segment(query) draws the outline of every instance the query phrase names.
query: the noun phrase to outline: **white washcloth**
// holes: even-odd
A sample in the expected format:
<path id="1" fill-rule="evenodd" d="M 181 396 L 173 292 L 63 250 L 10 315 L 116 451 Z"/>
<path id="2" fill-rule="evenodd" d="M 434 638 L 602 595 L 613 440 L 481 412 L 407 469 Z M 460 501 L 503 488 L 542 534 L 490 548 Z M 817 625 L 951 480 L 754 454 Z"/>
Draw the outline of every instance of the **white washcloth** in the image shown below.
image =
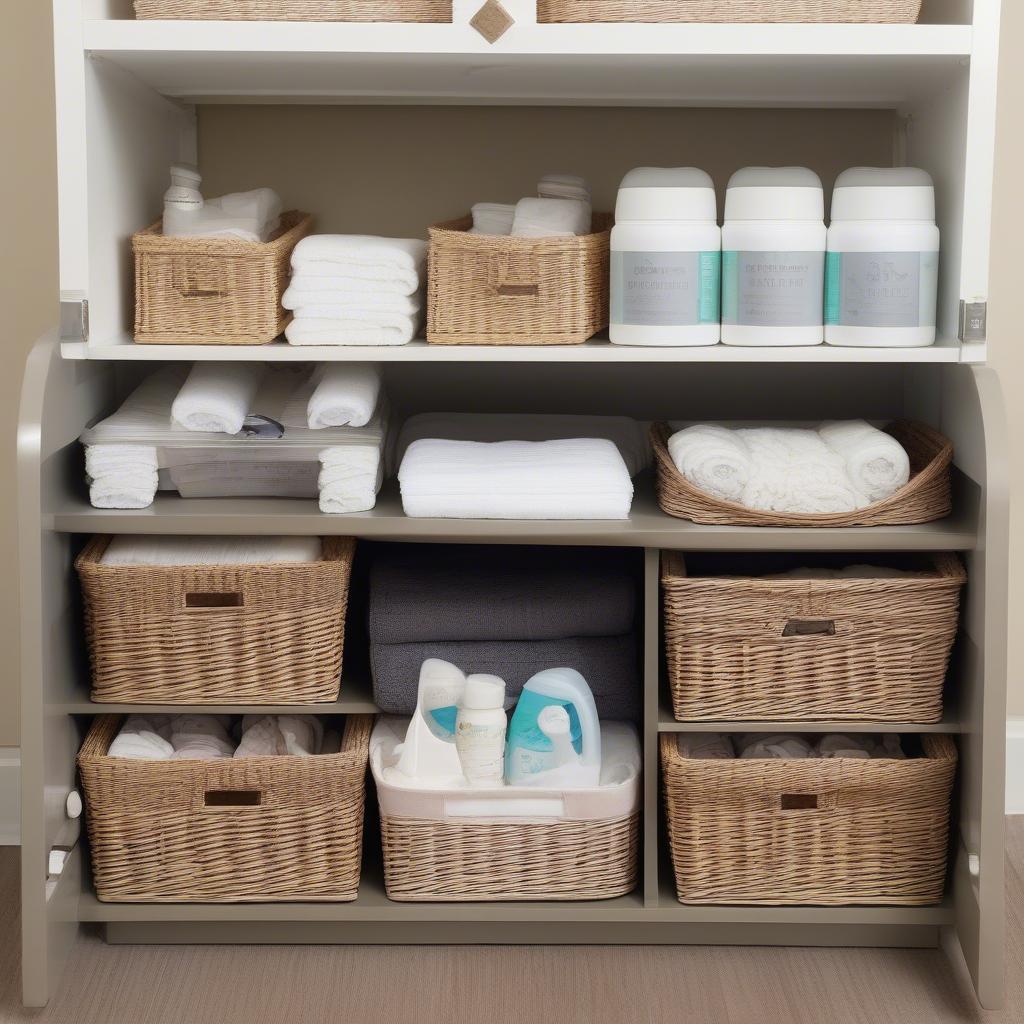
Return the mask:
<path id="1" fill-rule="evenodd" d="M 606 438 L 616 444 L 631 476 L 635 477 L 652 463 L 652 453 L 647 432 L 639 422 L 628 417 L 561 414 L 452 413 L 439 412 L 419 414 L 406 420 L 401 429 L 396 446 L 396 458 L 399 463 L 411 443 L 422 438 L 442 438 L 453 440 L 486 442 L 501 441 L 544 441 L 577 438 Z"/>
<path id="2" fill-rule="evenodd" d="M 906 759 L 906 755 L 902 748 L 900 737 L 895 734 L 883 734 L 876 742 L 871 756 L 876 758 L 901 760 Z"/>
<path id="3" fill-rule="evenodd" d="M 473 205 L 472 210 L 473 225 L 469 233 L 497 236 L 507 236 L 511 234 L 516 208 L 515 204 L 508 204 L 481 202 Z"/>
<path id="4" fill-rule="evenodd" d="M 370 421 L 377 407 L 381 388 L 381 374 L 379 366 L 369 363 L 333 363 L 324 365 L 318 370 L 315 386 L 307 405 L 308 427 L 313 429 L 344 426 L 363 427 Z"/>
<path id="5" fill-rule="evenodd" d="M 387 307 L 389 301 L 421 295 L 426 284 L 426 276 L 404 275 L 389 279 L 375 279 L 342 272 L 342 268 L 324 263 L 304 265 L 300 270 L 293 270 L 286 293 L 291 293 L 291 300 L 300 306 L 307 295 L 319 292 L 379 298 L 381 305 Z"/>
<path id="6" fill-rule="evenodd" d="M 171 743 L 174 749 L 174 759 L 207 760 L 232 757 L 235 747 L 228 734 L 225 724 L 218 716 L 210 715 L 185 714 L 173 718 L 171 722 Z"/>
<path id="7" fill-rule="evenodd" d="M 584 201 L 588 203 L 591 201 L 591 185 L 582 177 L 570 174 L 548 173 L 539 181 L 537 188 L 538 197 L 550 198 L 573 199 Z"/>
<path id="8" fill-rule="evenodd" d="M 318 483 L 319 489 L 319 506 L 322 513 L 339 514 L 367 511 L 373 508 L 383 480 L 383 467 L 380 448 L 375 446 L 348 446 L 324 449 L 319 455 L 321 466 Z"/>
<path id="9" fill-rule="evenodd" d="M 209 536 L 166 536 L 118 535 L 113 538 L 101 558 L 102 565 L 238 565 L 280 563 L 301 563 L 318 561 L 322 556 L 322 543 L 319 537 Z"/>
<path id="10" fill-rule="evenodd" d="M 234 758 L 277 756 L 287 755 L 287 747 L 276 716 L 268 715 L 245 715 L 242 721 L 242 734 L 238 745 L 234 752 Z"/>
<path id="11" fill-rule="evenodd" d="M 324 734 L 322 722 L 314 715 L 279 715 L 278 725 L 284 738 L 287 752 L 290 756 L 314 756 L 320 753 Z"/>
<path id="12" fill-rule="evenodd" d="M 232 435 L 240 432 L 246 417 L 253 408 L 253 403 L 265 373 L 265 365 L 256 363 L 234 362 L 228 363 L 196 362 L 171 406 L 171 415 L 174 423 L 190 431 L 220 433 Z"/>
<path id="13" fill-rule="evenodd" d="M 590 203 L 577 199 L 523 198 L 517 205 L 511 235 L 521 237 L 570 237 L 588 234 L 591 229 L 592 217 Z"/>
<path id="14" fill-rule="evenodd" d="M 509 441 L 486 443 L 426 438 L 411 443 L 405 454 L 398 474 L 405 514 L 414 517 L 553 520 L 580 519 L 628 519 L 634 489 L 628 470 L 616 446 L 608 439 L 584 438 L 537 442 Z"/>
<path id="15" fill-rule="evenodd" d="M 696 759 L 731 759 L 735 757 L 735 751 L 731 739 L 725 735 L 714 733 L 679 733 L 677 743 L 679 753 L 684 757 Z"/>
<path id="16" fill-rule="evenodd" d="M 673 461 L 683 476 L 701 490 L 720 499 L 736 503 L 742 500 L 752 474 L 753 460 L 750 451 L 737 432 L 715 424 L 691 426 L 675 433 L 668 440 L 668 448 Z"/>
<path id="17" fill-rule="evenodd" d="M 802 737 L 784 734 L 776 735 L 748 734 L 740 738 L 738 745 L 741 752 L 740 757 L 744 759 L 774 759 L 805 758 L 813 756 L 812 746 Z"/>
<path id="18" fill-rule="evenodd" d="M 293 269 L 306 275 L 340 276 L 364 282 L 379 282 L 403 287 L 405 295 L 411 295 L 419 289 L 425 278 L 425 267 L 428 249 L 427 243 L 419 239 L 399 239 L 360 235 L 323 235 L 308 235 L 298 243 L 292 253 L 291 264 Z"/>
<path id="19" fill-rule="evenodd" d="M 285 335 L 288 342 L 294 345 L 319 345 L 390 346 L 407 344 L 415 338 L 420 325 L 420 317 L 391 314 L 381 311 L 370 311 L 366 313 L 350 311 L 347 319 L 295 318 L 286 326 Z"/>
<path id="20" fill-rule="evenodd" d="M 883 500 L 907 484 L 910 476 L 910 465 L 908 453 L 895 438 L 862 420 L 826 422 L 819 429 L 819 433 L 826 445 L 844 460 L 847 473 L 856 489 L 871 502 Z"/>
<path id="21" fill-rule="evenodd" d="M 295 317 L 303 319 L 326 319 L 337 320 L 360 319 L 374 319 L 378 314 L 414 317 L 422 312 L 422 293 L 418 292 L 411 296 L 367 294 L 350 300 L 343 293 L 309 293 L 299 299 L 293 308 Z"/>
<path id="22" fill-rule="evenodd" d="M 109 509 L 143 509 L 152 505 L 159 485 L 158 471 L 154 470 L 150 473 L 142 474 L 109 474 L 93 479 L 90 483 L 90 502 L 93 507 Z"/>

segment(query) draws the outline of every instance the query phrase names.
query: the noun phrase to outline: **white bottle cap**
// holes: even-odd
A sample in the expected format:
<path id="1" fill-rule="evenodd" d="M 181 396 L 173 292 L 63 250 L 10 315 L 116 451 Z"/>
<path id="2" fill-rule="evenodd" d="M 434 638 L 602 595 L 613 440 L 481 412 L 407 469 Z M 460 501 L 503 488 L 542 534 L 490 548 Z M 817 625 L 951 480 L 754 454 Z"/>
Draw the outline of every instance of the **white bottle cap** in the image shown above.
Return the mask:
<path id="1" fill-rule="evenodd" d="M 859 167 L 846 170 L 837 178 L 832 200 L 831 221 L 851 221 L 902 220 L 935 222 L 935 196 L 932 178 L 926 171 L 915 168 L 879 168 Z"/>
<path id="2" fill-rule="evenodd" d="M 803 167 L 748 167 L 734 173 L 727 188 L 725 207 L 725 220 L 760 220 L 783 221 L 791 220 L 824 221 L 824 195 L 821 180 L 814 171 Z"/>
<path id="3" fill-rule="evenodd" d="M 555 736 L 568 736 L 571 728 L 569 715 L 564 706 L 559 704 L 546 705 L 538 714 L 537 723 L 542 733 L 549 738 Z"/>
<path id="4" fill-rule="evenodd" d="M 486 710 L 502 708 L 504 703 L 506 685 L 503 679 L 493 675 L 483 674 L 472 674 L 467 677 L 462 704 L 464 708 L 471 710 Z"/>
<path id="5" fill-rule="evenodd" d="M 717 203 L 713 180 L 707 173 L 695 168 L 663 168 L 644 167 L 634 169 L 627 173 L 620 184 L 616 206 L 616 221 L 709 221 L 717 224 Z"/>

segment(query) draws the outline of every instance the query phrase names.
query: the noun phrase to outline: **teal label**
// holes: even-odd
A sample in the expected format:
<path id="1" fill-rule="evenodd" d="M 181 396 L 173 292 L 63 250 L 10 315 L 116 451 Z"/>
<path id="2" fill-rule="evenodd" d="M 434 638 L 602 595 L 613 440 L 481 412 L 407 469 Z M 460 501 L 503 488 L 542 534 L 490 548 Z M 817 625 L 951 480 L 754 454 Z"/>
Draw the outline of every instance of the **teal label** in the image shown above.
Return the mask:
<path id="1" fill-rule="evenodd" d="M 613 251 L 611 257 L 610 321 L 615 325 L 680 327 L 719 323 L 720 318 L 721 252 L 635 252 Z"/>
<path id="2" fill-rule="evenodd" d="M 725 251 L 723 257 L 722 323 L 729 325 L 776 327 L 814 327 L 823 324 L 824 280 L 825 253 L 815 251 Z"/>
<path id="3" fill-rule="evenodd" d="M 829 252 L 826 286 L 826 324 L 838 326 L 884 328 L 935 327 L 938 281 L 938 252 L 847 252 L 837 253 Z"/>

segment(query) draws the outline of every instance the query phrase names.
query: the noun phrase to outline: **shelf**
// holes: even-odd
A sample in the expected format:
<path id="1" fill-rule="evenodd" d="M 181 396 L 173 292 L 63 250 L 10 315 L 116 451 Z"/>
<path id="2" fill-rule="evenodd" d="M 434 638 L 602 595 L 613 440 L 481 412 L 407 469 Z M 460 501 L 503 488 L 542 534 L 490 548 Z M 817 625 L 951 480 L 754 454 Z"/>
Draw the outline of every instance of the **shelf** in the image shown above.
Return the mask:
<path id="1" fill-rule="evenodd" d="M 972 27 L 964 25 L 842 25 L 632 24 L 538 25 L 520 20 L 492 46 L 466 23 L 442 25 L 97 20 L 82 24 L 84 50 L 120 66 L 165 95 L 200 103 L 247 98 L 257 102 L 308 102 L 315 99 L 365 103 L 672 104 L 747 106 L 892 106 L 935 93 L 963 70 L 972 49 Z"/>
<path id="2" fill-rule="evenodd" d="M 66 499 L 42 518 L 44 529 L 67 533 L 248 535 L 253 533 L 287 535 L 339 535 L 370 539 L 436 542 L 581 545 L 665 548 L 686 550 L 807 551 L 972 551 L 977 544 L 976 503 L 965 492 L 948 519 L 922 525 L 860 528 L 791 528 L 704 526 L 668 516 L 657 506 L 652 479 L 646 475 L 637 480 L 631 519 L 622 521 L 541 521 L 408 518 L 403 511 L 396 481 L 387 481 L 374 509 L 365 513 L 330 515 L 320 513 L 313 499 L 188 499 L 160 494 L 150 508 L 134 511 L 94 509 L 84 496 Z"/>
<path id="3" fill-rule="evenodd" d="M 948 709 L 940 723 L 892 723 L 836 720 L 806 721 L 757 721 L 731 720 L 688 722 L 680 722 L 675 719 L 667 706 L 662 705 L 659 711 L 658 730 L 664 733 L 701 732 L 732 733 L 758 732 L 799 733 L 817 733 L 922 734 L 957 734 L 963 731 L 962 725 Z"/>
<path id="4" fill-rule="evenodd" d="M 206 361 L 323 362 L 369 361 L 385 362 L 596 363 L 817 363 L 827 364 L 876 363 L 898 364 L 984 362 L 986 345 L 962 345 L 955 339 L 943 339 L 933 346 L 913 348 L 870 348 L 829 346 L 743 347 L 721 345 L 694 347 L 652 347 L 613 345 L 605 340 L 593 340 L 580 345 L 491 346 L 432 345 L 422 340 L 399 346 L 291 346 L 284 342 L 252 346 L 183 345 L 137 345 L 126 335 L 111 342 L 63 343 L 62 354 L 67 359 L 154 361 Z"/>

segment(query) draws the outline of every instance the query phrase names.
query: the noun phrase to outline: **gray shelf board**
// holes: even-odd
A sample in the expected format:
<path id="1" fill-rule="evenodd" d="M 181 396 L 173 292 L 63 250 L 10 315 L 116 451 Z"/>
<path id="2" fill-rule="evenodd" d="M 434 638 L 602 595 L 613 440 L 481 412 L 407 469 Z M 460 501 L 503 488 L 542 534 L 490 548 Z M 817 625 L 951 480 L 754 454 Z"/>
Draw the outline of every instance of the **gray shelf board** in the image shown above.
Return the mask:
<path id="1" fill-rule="evenodd" d="M 963 731 L 963 725 L 950 710 L 946 710 L 942 720 L 937 723 L 899 723 L 864 721 L 826 720 L 808 721 L 781 720 L 777 721 L 751 720 L 677 721 L 664 703 L 659 710 L 658 731 L 665 733 L 700 732 L 767 732 L 830 733 L 957 734 Z"/>
<path id="2" fill-rule="evenodd" d="M 66 498 L 43 517 L 43 528 L 66 533 L 161 534 L 218 534 L 345 535 L 368 539 L 437 542 L 627 546 L 695 550 L 829 551 L 972 551 L 977 545 L 976 505 L 966 500 L 947 519 L 922 525 L 861 528 L 792 528 L 705 526 L 669 516 L 658 508 L 651 477 L 638 479 L 631 518 L 623 521 L 541 521 L 408 518 L 404 515 L 395 480 L 387 483 L 374 509 L 365 513 L 332 515 L 320 513 L 313 499 L 185 499 L 167 494 L 158 496 L 151 508 L 131 511 L 94 509 L 85 497 Z"/>

